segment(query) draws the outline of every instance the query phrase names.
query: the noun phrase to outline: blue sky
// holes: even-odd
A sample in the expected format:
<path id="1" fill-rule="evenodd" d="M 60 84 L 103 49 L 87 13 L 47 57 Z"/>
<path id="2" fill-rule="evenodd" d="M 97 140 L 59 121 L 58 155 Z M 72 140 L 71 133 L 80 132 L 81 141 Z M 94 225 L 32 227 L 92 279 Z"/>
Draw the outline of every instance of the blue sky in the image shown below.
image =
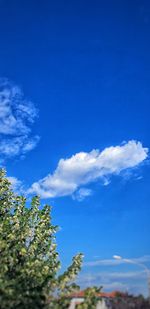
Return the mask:
<path id="1" fill-rule="evenodd" d="M 89 280 L 92 284 L 103 285 L 106 290 L 119 289 L 146 293 L 146 278 L 141 267 L 112 261 L 112 256 L 116 254 L 142 262 L 149 266 L 150 261 L 149 220 L 150 212 L 149 205 L 150 195 L 149 191 L 150 171 L 148 150 L 150 146 L 150 123 L 149 119 L 150 107 L 150 6 L 149 1 L 57 1 L 18 1 L 0 0 L 0 27 L 1 37 L 0 60 L 0 154 L 1 165 L 6 167 L 8 175 L 16 186 L 30 194 L 41 193 L 43 203 L 47 202 L 53 205 L 53 221 L 63 227 L 57 236 L 58 248 L 65 267 L 79 250 L 85 254 L 85 263 L 91 263 L 84 266 L 80 279 L 81 285 L 85 286 Z"/>

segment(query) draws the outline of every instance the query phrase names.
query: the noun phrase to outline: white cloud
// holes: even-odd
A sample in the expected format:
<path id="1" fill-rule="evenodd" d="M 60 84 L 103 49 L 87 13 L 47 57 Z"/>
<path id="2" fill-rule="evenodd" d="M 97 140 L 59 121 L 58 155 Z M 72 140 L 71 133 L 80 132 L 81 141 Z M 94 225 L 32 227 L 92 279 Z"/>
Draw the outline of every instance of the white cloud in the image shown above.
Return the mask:
<path id="1" fill-rule="evenodd" d="M 22 154 L 22 155 L 31 150 L 34 149 L 37 144 L 38 140 L 39 142 L 39 137 L 37 136 L 35 136 L 29 139 L 28 136 L 23 136 L 19 137 L 15 137 L 11 139 L 7 138 L 9 139 L 4 138 L 6 139 L 1 140 L 0 145 L 0 154 L 8 158 L 14 156 L 19 155 L 17 154 Z"/>
<path id="2" fill-rule="evenodd" d="M 23 186 L 22 182 L 15 177 L 9 176 L 11 177 L 7 177 L 7 178 L 11 184 L 12 187 L 14 191 L 18 193 L 18 194 L 22 194 L 24 192 L 23 187 Z"/>
<path id="3" fill-rule="evenodd" d="M 92 190 L 86 188 L 82 188 L 77 191 L 75 193 L 72 197 L 74 198 L 72 199 L 75 199 L 79 201 L 82 201 L 87 197 L 92 195 Z"/>
<path id="4" fill-rule="evenodd" d="M 146 275 L 144 271 L 131 271 L 129 272 L 109 272 L 109 273 L 107 272 L 101 273 L 101 277 L 105 278 L 107 277 L 109 279 L 125 279 L 132 278 L 130 279 L 136 278 L 140 278 L 144 277 L 145 279 Z"/>
<path id="5" fill-rule="evenodd" d="M 34 193 L 38 194 L 43 198 L 49 198 L 61 196 L 73 195 L 76 191 L 81 189 L 86 185 L 90 183 L 101 179 L 104 180 L 104 184 L 108 185 L 110 180 L 110 176 L 119 174 L 123 171 L 133 168 L 137 166 L 147 158 L 148 149 L 143 147 L 141 143 L 136 141 L 132 140 L 120 146 L 113 146 L 106 148 L 102 151 L 97 150 L 93 150 L 89 153 L 83 152 L 78 153 L 67 159 L 61 159 L 58 163 L 57 167 L 53 174 L 50 174 L 44 178 L 33 184 L 28 193 Z M 81 194 L 89 191 L 80 191 Z"/>
<path id="6" fill-rule="evenodd" d="M 86 262 L 85 261 L 84 266 L 88 266 L 92 267 L 97 266 L 113 266 L 125 263 L 123 261 L 123 260 L 107 259 L 101 259 L 99 260 Z"/>
<path id="7" fill-rule="evenodd" d="M 29 151 L 33 149 L 36 145 L 39 139 L 39 136 L 31 136 L 31 125 L 34 121 L 37 116 L 37 110 L 33 104 L 33 103 L 25 99 L 23 94 L 20 88 L 12 83 L 5 79 L 0 79 L 0 154 L 1 160 L 10 157 L 24 154 Z"/>
<path id="8" fill-rule="evenodd" d="M 150 255 L 145 255 L 143 256 L 138 258 L 134 258 L 134 261 L 139 263 L 143 263 L 150 262 Z"/>
<path id="9" fill-rule="evenodd" d="M 95 266 L 113 266 L 122 264 L 127 263 L 127 260 L 132 260 L 134 263 L 131 264 L 136 264 L 140 266 L 140 263 L 143 263 L 150 262 L 150 255 L 144 255 L 144 256 L 136 258 L 126 259 L 127 258 L 123 259 L 113 259 L 115 258 L 109 259 L 100 259 L 95 261 L 91 261 L 84 263 L 84 266 L 94 267 Z"/>
<path id="10" fill-rule="evenodd" d="M 104 291 L 111 291 L 109 292 L 114 291 L 120 291 L 127 292 L 129 289 L 128 285 L 117 281 L 109 283 L 103 283 L 102 281 L 102 284 Z"/>
<path id="11" fill-rule="evenodd" d="M 128 271 L 120 272 L 114 271 L 116 272 L 105 271 L 93 273 L 91 272 L 83 272 L 83 269 L 79 276 L 78 275 L 77 283 L 82 287 L 80 288 L 84 288 L 88 286 L 94 286 L 94 285 L 103 287 L 103 291 L 111 291 L 115 290 L 126 291 L 136 294 L 142 293 L 146 295 L 147 295 L 147 285 L 146 287 L 147 280 L 147 276 L 145 272 L 143 271 Z"/>
<path id="12" fill-rule="evenodd" d="M 114 271 L 116 272 L 101 271 L 103 272 L 98 272 L 90 274 L 91 273 L 81 273 L 79 277 L 80 281 L 81 282 L 85 282 L 89 279 L 91 279 L 91 281 L 96 281 L 103 282 L 107 283 L 113 281 L 113 282 L 117 280 L 124 279 L 124 280 L 129 279 L 143 279 L 147 277 L 146 273 L 143 271 L 128 271 L 120 272 Z"/>

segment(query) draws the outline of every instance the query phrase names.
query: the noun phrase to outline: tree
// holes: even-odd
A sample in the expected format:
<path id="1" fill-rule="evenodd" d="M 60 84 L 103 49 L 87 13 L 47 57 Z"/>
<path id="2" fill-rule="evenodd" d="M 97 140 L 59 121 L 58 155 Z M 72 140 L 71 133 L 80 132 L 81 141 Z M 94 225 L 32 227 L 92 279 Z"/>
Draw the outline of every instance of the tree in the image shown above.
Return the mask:
<path id="1" fill-rule="evenodd" d="M 100 293 L 102 289 L 102 287 L 99 288 L 95 286 L 91 287 L 87 287 L 89 288 L 85 289 L 84 294 L 84 302 L 78 305 L 77 304 L 77 309 L 95 309 L 97 304 L 101 300 Z"/>
<path id="2" fill-rule="evenodd" d="M 9 308 L 24 309 L 29 308 L 67 308 L 66 299 L 66 295 L 76 286 L 70 283 L 78 273 L 81 267 L 82 258 L 82 254 L 75 255 L 72 264 L 62 275 L 58 275 L 58 271 L 60 267 L 60 262 L 56 247 L 55 234 L 58 228 L 57 226 L 53 226 L 51 222 L 51 207 L 47 205 L 40 207 L 40 201 L 38 196 L 33 197 L 30 207 L 26 205 L 26 198 L 22 196 L 18 196 L 12 191 L 10 183 L 6 177 L 5 172 L 2 168 L 0 171 L 0 309 Z"/>

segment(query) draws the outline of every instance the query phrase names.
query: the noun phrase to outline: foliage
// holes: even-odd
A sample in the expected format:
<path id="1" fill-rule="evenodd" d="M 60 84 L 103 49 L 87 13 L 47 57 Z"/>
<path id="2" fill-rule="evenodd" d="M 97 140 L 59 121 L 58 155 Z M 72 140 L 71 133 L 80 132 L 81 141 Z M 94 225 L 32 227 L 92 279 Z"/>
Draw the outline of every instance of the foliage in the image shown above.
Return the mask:
<path id="1" fill-rule="evenodd" d="M 107 308 L 116 309 L 150 309 L 150 303 L 149 299 L 145 299 L 143 295 L 136 296 L 130 295 L 130 294 L 117 291 L 114 296 L 115 297 L 108 297 L 105 299 Z M 99 293 L 101 292 L 101 288 L 99 289 L 95 287 L 91 287 L 93 288 L 87 288 L 84 292 L 84 302 L 83 302 L 75 307 L 78 309 L 92 309 L 101 308 L 101 303 L 100 306 L 97 306 L 99 301 L 103 300 L 101 299 L 103 298 L 99 297 Z"/>
<path id="2" fill-rule="evenodd" d="M 111 308 L 114 309 L 128 309 L 132 308 L 139 309 L 150 309 L 150 304 L 149 300 L 144 298 L 145 297 L 141 295 L 137 296 L 134 296 L 127 293 L 117 292 L 117 293 L 113 299 L 111 299 L 109 303 Z"/>
<path id="3" fill-rule="evenodd" d="M 73 263 L 62 275 L 58 275 L 58 271 L 60 267 L 60 262 L 56 249 L 55 234 L 58 228 L 52 225 L 50 213 L 51 209 L 47 204 L 41 209 L 39 197 L 34 197 L 29 207 L 26 206 L 26 199 L 22 196 L 16 196 L 11 189 L 11 185 L 5 175 L 5 171 L 1 169 L 0 172 L 0 309 L 9 308 L 23 309 L 38 308 L 67 308 L 67 304 L 61 304 L 65 294 L 66 294 L 76 287 L 70 283 L 78 273 L 80 269 L 82 260 L 82 254 L 79 254 L 73 258 Z"/>
<path id="4" fill-rule="evenodd" d="M 98 288 L 99 287 L 90 287 L 86 289 L 85 288 L 84 295 L 84 302 L 78 305 L 77 304 L 77 309 L 95 309 L 97 304 L 100 300 L 101 299 L 99 295 L 99 294 L 101 291 L 102 287 Z"/>

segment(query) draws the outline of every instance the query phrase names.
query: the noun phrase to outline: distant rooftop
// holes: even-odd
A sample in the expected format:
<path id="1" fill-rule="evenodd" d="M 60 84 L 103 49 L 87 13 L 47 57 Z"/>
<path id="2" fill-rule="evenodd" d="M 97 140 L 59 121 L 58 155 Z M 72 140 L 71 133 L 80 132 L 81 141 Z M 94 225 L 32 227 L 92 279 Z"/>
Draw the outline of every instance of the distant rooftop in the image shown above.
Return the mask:
<path id="1" fill-rule="evenodd" d="M 98 297 L 113 298 L 117 296 L 118 294 L 123 296 L 124 294 L 124 293 L 117 291 L 114 291 L 110 292 L 104 292 L 96 293 L 97 298 Z M 85 294 L 85 292 L 83 289 L 82 291 L 76 292 L 71 294 L 69 297 L 74 298 L 84 298 Z"/>

